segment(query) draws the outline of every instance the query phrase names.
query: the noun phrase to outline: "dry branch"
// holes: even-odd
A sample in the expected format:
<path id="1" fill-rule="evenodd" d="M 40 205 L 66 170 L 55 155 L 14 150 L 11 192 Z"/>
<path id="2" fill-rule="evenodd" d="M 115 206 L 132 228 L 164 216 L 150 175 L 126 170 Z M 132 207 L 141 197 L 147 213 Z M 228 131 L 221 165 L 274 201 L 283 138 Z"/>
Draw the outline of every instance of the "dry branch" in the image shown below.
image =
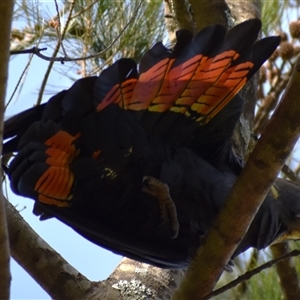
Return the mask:
<path id="1" fill-rule="evenodd" d="M 50 296 L 55 299 L 77 299 L 82 298 L 92 286 L 92 283 L 75 269 L 66 261 L 38 235 L 33 230 L 25 221 L 14 207 L 6 200 L 8 223 L 9 238 L 12 257 L 29 273 Z"/>
<path id="2" fill-rule="evenodd" d="M 273 265 L 286 264 L 286 261 L 291 259 L 296 256 L 300 256 L 300 251 L 298 250 L 294 250 L 290 252 L 287 252 L 279 256 L 272 260 L 267 262 L 260 266 L 254 269 L 248 271 L 243 274 L 236 279 L 232 281 L 226 285 L 216 290 L 211 293 L 206 297 L 201 298 L 201 300 L 203 300 L 211 298 L 221 294 L 228 290 L 233 288 L 238 285 L 249 280 L 254 276 L 267 269 L 272 267 Z M 299 299 L 299 296 L 298 291 L 295 291 L 294 296 L 298 295 L 297 297 L 287 298 L 288 299 Z"/>

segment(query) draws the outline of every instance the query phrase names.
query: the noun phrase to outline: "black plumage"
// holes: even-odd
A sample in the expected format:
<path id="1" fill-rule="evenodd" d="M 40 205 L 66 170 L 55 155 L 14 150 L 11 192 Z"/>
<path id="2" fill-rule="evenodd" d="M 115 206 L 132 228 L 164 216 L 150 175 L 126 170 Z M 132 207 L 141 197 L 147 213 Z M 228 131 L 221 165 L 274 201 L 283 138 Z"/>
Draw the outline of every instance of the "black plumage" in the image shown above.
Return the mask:
<path id="1" fill-rule="evenodd" d="M 138 70 L 136 63 L 130 59 L 120 59 L 96 77 L 80 79 L 68 90 L 55 95 L 47 103 L 28 110 L 6 121 L 4 138 L 9 139 L 4 145 L 3 153 L 18 152 L 7 168 L 12 190 L 17 194 L 35 199 L 35 211 L 42 219 L 53 216 L 65 223 L 87 239 L 114 252 L 141 261 L 167 268 L 185 268 L 204 238 L 216 215 L 220 211 L 229 192 L 242 168 L 241 163 L 231 151 L 230 139 L 235 125 L 243 108 L 243 101 L 238 92 L 276 48 L 280 41 L 278 37 L 271 37 L 255 42 L 261 25 L 259 20 L 253 19 L 240 24 L 225 34 L 225 29 L 218 25 L 205 28 L 193 38 L 189 31 L 182 30 L 177 33 L 178 41 L 173 51 L 159 43 L 143 55 Z M 258 213 L 246 236 L 236 251 L 234 257 L 250 247 L 263 248 L 298 226 L 298 185 L 279 179 L 276 183 L 277 198 L 270 192 Z"/>

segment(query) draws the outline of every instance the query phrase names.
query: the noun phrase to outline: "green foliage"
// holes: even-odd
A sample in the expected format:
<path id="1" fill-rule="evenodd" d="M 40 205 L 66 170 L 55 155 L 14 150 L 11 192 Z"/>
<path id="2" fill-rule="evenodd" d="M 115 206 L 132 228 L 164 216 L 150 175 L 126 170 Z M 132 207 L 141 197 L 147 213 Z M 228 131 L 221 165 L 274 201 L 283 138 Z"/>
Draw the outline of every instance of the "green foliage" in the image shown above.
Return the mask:
<path id="1" fill-rule="evenodd" d="M 284 298 L 284 296 L 279 277 L 276 267 L 274 266 L 263 270 L 263 271 L 222 294 L 212 299 L 219 300 L 230 299 L 241 300 L 260 300 L 265 299 L 280 300 Z M 235 268 L 233 269 L 233 273 L 224 272 L 216 288 L 217 289 L 229 283 L 245 273 L 258 267 L 274 259 L 269 248 L 268 248 L 263 251 L 252 250 L 252 253 L 244 254 L 235 259 Z M 291 259 L 295 265 L 296 272 L 300 275 L 300 261 L 298 256 Z M 289 245 L 292 248 L 288 251 L 295 249 L 299 249 L 300 242 L 290 242 Z M 289 264 L 291 268 L 293 266 Z"/>
<path id="2" fill-rule="evenodd" d="M 19 50 L 28 48 L 38 44 L 43 47 L 45 46 L 53 48 L 60 42 L 58 32 L 59 28 L 61 36 L 65 30 L 63 38 L 63 44 L 69 57 L 76 58 L 94 55 L 99 52 L 104 51 L 101 55 L 83 62 L 75 63 L 81 67 L 79 72 L 82 76 L 86 76 L 94 74 L 121 57 L 130 57 L 138 61 L 144 52 L 153 45 L 154 41 L 158 41 L 163 39 L 165 28 L 163 21 L 163 14 L 162 3 L 159 1 L 142 1 L 138 0 L 126 1 L 115 1 L 103 0 L 99 1 L 91 0 L 79 0 L 74 2 L 74 6 L 67 0 L 58 3 L 60 18 L 58 19 L 54 3 L 46 5 L 43 1 L 32 0 L 16 1 L 13 29 L 13 37 L 11 45 L 11 50 Z M 61 45 L 58 56 L 64 56 Z M 104 50 L 112 44 L 113 44 L 109 49 Z M 161 23 L 156 21 L 161 19 Z M 122 31 L 126 26 L 126 30 Z"/>
<path id="3" fill-rule="evenodd" d="M 261 17 L 263 25 L 262 30 L 263 34 L 267 36 L 273 31 L 281 29 L 282 31 L 283 20 L 294 14 L 292 12 L 299 9 L 299 0 L 273 0 L 271 1 L 261 1 Z"/>
<path id="4" fill-rule="evenodd" d="M 280 284 L 278 280 L 278 276 L 275 268 L 271 268 L 262 272 L 257 276 L 255 276 L 247 282 L 247 292 L 240 299 L 250 300 L 263 299 L 269 299 L 278 300 L 282 299 L 282 293 Z"/>
<path id="5" fill-rule="evenodd" d="M 265 35 L 267 35 L 271 30 L 278 29 L 278 24 L 280 24 L 280 21 L 282 17 L 284 10 L 288 5 L 289 0 L 275 0 L 271 1 L 262 1 L 262 8 L 261 12 L 263 24 L 263 26 L 262 30 Z"/>

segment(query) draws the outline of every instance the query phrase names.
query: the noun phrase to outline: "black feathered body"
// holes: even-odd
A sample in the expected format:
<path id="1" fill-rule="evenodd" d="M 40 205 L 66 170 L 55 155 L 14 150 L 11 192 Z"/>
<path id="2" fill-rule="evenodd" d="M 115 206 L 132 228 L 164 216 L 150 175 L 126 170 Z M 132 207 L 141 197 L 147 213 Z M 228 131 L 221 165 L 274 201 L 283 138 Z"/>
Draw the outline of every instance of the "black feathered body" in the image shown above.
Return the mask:
<path id="1" fill-rule="evenodd" d="M 221 209 L 241 169 L 241 164 L 231 151 L 230 140 L 234 128 L 243 108 L 243 100 L 237 93 L 280 43 L 277 37 L 266 38 L 255 43 L 261 23 L 255 19 L 237 26 L 226 35 L 223 27 L 218 25 L 204 29 L 193 38 L 189 31 L 183 29 L 177 34 L 178 42 L 172 51 L 158 43 L 142 57 L 138 71 L 136 63 L 130 59 L 120 59 L 98 76 L 78 80 L 69 90 L 61 92 L 50 99 L 47 103 L 24 112 L 5 122 L 5 139 L 12 138 L 4 144 L 4 153 L 18 152 L 7 169 L 12 189 L 15 193 L 35 200 L 35 211 L 43 218 L 53 216 L 70 226 L 87 239 L 116 253 L 141 261 L 168 268 L 181 268 L 186 267 L 208 231 L 216 215 Z M 265 201 L 235 255 L 251 247 L 264 248 L 290 227 L 288 213 L 282 215 L 280 195 L 276 202 L 271 193 Z M 179 228 L 177 237 L 172 236 L 170 225 L 163 217 L 158 199 L 143 190 L 145 176 L 154 177 L 167 185 L 176 210 Z M 285 189 L 285 181 L 278 181 L 279 190 Z"/>

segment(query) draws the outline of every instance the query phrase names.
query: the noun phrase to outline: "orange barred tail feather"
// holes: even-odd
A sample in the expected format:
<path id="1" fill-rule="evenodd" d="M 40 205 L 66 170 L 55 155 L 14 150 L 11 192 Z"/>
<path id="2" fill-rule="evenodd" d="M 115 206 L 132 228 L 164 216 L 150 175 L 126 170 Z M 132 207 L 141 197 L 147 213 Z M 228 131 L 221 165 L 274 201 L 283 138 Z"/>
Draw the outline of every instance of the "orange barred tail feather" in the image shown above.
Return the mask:
<path id="1" fill-rule="evenodd" d="M 126 67 L 122 74 L 136 74 L 132 77 L 127 75 L 118 84 L 112 81 L 110 93 L 102 92 L 102 97 L 96 98 L 99 102 L 97 108 L 99 112 L 108 105 L 114 103 L 119 105 L 124 110 L 139 111 L 138 117 L 149 131 L 160 122 L 159 131 L 163 132 L 168 127 L 173 126 L 180 127 L 179 116 L 184 116 L 200 124 L 205 124 L 219 112 L 242 88 L 251 77 L 276 48 L 280 41 L 280 37 L 271 37 L 255 43 L 262 23 L 257 19 L 252 19 L 236 26 L 226 34 L 224 28 L 219 25 L 208 27 L 201 31 L 192 39 L 189 32 L 187 39 L 182 37 L 188 32 L 184 30 L 179 32 L 177 43 L 173 52 L 164 47 L 161 43 L 157 44 L 145 54 L 140 63 L 138 78 L 133 66 L 124 66 L 123 61 L 117 61 L 115 65 L 103 72 L 104 79 L 113 78 L 115 74 L 114 69 Z M 108 89 L 106 85 L 98 85 L 99 90 Z M 143 117 L 148 121 L 142 121 Z M 176 113 L 175 117 L 172 113 Z"/>
<path id="2" fill-rule="evenodd" d="M 79 154 L 79 151 L 73 143 L 80 137 L 80 133 L 73 136 L 64 131 L 58 129 L 56 125 L 49 121 L 47 122 L 38 122 L 34 123 L 23 137 L 20 142 L 21 149 L 16 157 L 10 165 L 8 175 L 11 176 L 11 186 L 14 192 L 18 194 L 36 199 L 43 203 L 64 207 L 69 206 L 73 197 L 72 192 L 74 181 L 74 174 L 69 167 Z M 33 141 L 27 143 L 29 134 Z"/>
<path id="3" fill-rule="evenodd" d="M 112 104 L 118 104 L 122 108 L 126 108 L 128 103 L 131 99 L 133 90 L 134 90 L 138 77 L 137 68 L 136 64 L 133 60 L 124 58 L 119 60 L 114 64 L 102 72 L 97 80 L 94 89 L 94 94 L 95 104 L 97 111 L 100 111 Z"/>
<path id="4" fill-rule="evenodd" d="M 140 62 L 139 73 L 137 71 L 136 63 L 130 59 L 121 59 L 107 69 L 102 72 L 97 83 L 98 89 L 96 89 L 96 98 L 99 103 L 96 110 L 100 111 L 112 103 L 118 104 L 123 109 L 134 109 L 135 105 L 137 105 L 136 110 L 140 110 L 147 109 L 161 88 L 162 83 L 174 60 L 175 55 L 179 54 L 185 47 L 185 45 L 191 41 L 193 36 L 191 32 L 187 30 L 182 30 L 177 33 L 178 41 L 173 51 L 167 48 L 160 42 L 156 43 L 152 48 L 144 54 Z M 134 99 L 133 93 L 138 94 L 138 99 Z M 144 101 L 138 101 L 139 97 Z"/>

